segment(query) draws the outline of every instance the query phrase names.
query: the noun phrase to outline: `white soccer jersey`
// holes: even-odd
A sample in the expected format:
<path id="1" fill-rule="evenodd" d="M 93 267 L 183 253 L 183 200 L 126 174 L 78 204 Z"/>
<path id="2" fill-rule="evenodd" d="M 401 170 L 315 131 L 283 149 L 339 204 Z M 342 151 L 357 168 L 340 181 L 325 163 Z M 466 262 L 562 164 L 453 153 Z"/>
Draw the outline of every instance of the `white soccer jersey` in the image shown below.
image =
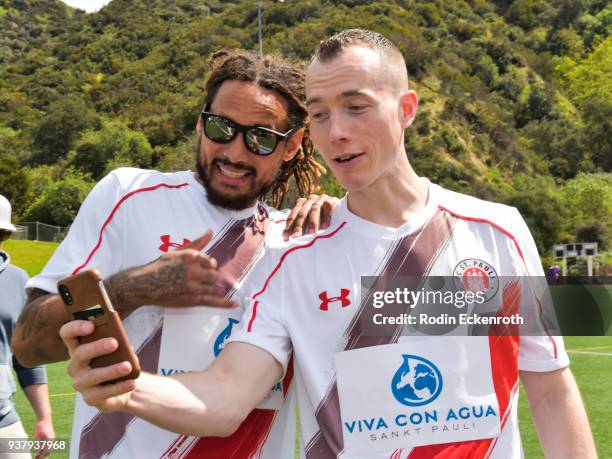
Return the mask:
<path id="1" fill-rule="evenodd" d="M 267 350 L 287 369 L 292 350 L 300 417 L 302 456 L 309 459 L 348 458 L 516 458 L 522 456 L 517 420 L 518 370 L 551 371 L 570 364 L 561 338 L 546 336 L 471 336 L 449 333 L 442 336 L 403 336 L 400 325 L 384 336 L 368 336 L 362 325 L 378 311 L 366 305 L 360 292 L 361 276 L 452 276 L 469 280 L 472 273 L 486 273 L 487 284 L 497 289 L 495 300 L 504 316 L 520 310 L 526 298 L 534 297 L 528 276 L 544 275 L 532 237 L 516 209 L 448 191 L 429 183 L 429 202 L 418 218 L 398 228 L 387 228 L 359 218 L 348 210 L 346 196 L 335 209 L 330 228 L 313 236 L 306 236 L 290 242 L 286 247 L 269 251 L 257 267 L 255 287 L 239 328 L 233 332 L 230 341 L 247 342 Z"/>
<path id="2" fill-rule="evenodd" d="M 212 229 L 215 236 L 204 250 L 218 262 L 218 294 L 229 298 L 233 296 L 267 245 L 282 244 L 283 215 L 261 205 L 239 211 L 227 211 L 208 203 L 205 190 L 190 171 L 170 173 L 123 168 L 111 173 L 98 183 L 83 204 L 68 234 L 42 272 L 28 283 L 28 287 L 57 292 L 56 284 L 59 279 L 93 267 L 105 277 L 127 268 L 149 263 L 167 251 L 176 249 Z M 100 413 L 77 396 L 72 434 L 71 457 L 166 458 L 193 457 L 220 458 L 284 458 L 293 453 L 295 445 L 295 420 L 292 400 L 282 403 L 289 389 L 290 376 L 276 387 L 264 408 L 255 410 L 234 435 L 227 438 L 198 438 L 175 434 L 123 413 Z M 206 368 L 221 350 L 233 326 L 239 322 L 243 310 L 205 307 L 169 308 L 143 305 L 124 319 L 124 326 L 144 370 L 165 375 L 177 372 L 196 371 Z"/>

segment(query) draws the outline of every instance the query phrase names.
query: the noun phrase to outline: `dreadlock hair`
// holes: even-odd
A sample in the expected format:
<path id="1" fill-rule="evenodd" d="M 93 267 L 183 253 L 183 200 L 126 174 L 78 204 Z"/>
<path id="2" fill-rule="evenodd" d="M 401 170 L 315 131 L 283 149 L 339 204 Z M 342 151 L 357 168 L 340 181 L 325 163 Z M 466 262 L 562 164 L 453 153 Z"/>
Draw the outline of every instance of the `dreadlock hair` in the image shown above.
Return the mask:
<path id="1" fill-rule="evenodd" d="M 206 106 L 210 107 L 223 83 L 229 80 L 251 82 L 261 87 L 274 91 L 286 101 L 288 108 L 288 129 L 304 127 L 304 136 L 299 150 L 291 160 L 283 162 L 275 182 L 270 192 L 271 204 L 275 207 L 280 208 L 287 193 L 291 176 L 295 179 L 298 193 L 302 198 L 315 191 L 320 175 L 325 172 L 325 168 L 317 162 L 314 156 L 314 147 L 309 134 L 309 123 L 305 100 L 304 66 L 290 63 L 278 56 L 267 55 L 261 58 L 251 52 L 221 50 L 211 56 L 211 73 L 205 84 L 206 96 Z"/>

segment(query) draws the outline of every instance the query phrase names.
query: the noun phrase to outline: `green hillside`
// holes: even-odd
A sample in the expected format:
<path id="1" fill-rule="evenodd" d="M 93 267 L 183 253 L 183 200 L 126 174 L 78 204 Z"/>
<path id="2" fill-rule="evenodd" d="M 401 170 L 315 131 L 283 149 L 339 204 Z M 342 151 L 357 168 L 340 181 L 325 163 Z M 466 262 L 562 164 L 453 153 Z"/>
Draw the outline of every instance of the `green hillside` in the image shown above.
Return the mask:
<path id="1" fill-rule="evenodd" d="M 364 27 L 380 31 L 397 43 L 406 58 L 413 85 L 421 97 L 421 107 L 414 126 L 406 134 L 407 149 L 417 172 L 449 188 L 517 206 L 529 224 L 541 252 L 546 255 L 554 242 L 586 240 L 599 242 L 603 251 L 612 239 L 612 151 L 609 133 L 612 116 L 612 5 L 604 0 L 469 0 L 403 1 L 317 0 L 274 2 L 263 2 L 264 50 L 306 61 L 320 39 L 347 27 Z M 99 12 L 90 15 L 73 9 L 56 0 L 3 0 L 0 13 L 0 192 L 13 200 L 17 219 L 68 225 L 92 184 L 111 169 L 124 165 L 171 170 L 191 167 L 194 124 L 204 95 L 202 89 L 208 54 L 224 47 L 257 49 L 257 1 L 114 0 Z M 342 192 L 332 177 L 325 177 L 321 190 L 334 194 Z"/>

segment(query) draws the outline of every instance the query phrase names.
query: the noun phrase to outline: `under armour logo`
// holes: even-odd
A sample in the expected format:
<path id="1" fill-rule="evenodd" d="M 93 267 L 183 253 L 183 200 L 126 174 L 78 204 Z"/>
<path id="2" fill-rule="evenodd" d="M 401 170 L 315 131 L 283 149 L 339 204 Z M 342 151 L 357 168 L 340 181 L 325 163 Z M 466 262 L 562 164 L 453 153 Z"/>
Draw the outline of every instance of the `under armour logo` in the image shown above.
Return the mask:
<path id="1" fill-rule="evenodd" d="M 184 238 L 182 244 L 177 243 L 173 242 L 170 241 L 170 235 L 165 235 L 160 236 L 162 243 L 158 249 L 165 253 L 169 251 L 170 249 L 171 248 L 178 249 L 191 242 L 190 240 Z"/>
<path id="2" fill-rule="evenodd" d="M 348 306 L 352 303 L 349 299 L 350 290 L 342 288 L 340 296 L 329 298 L 327 291 L 324 291 L 319 294 L 319 299 L 322 301 L 320 305 L 320 310 L 324 311 L 328 310 L 329 303 L 340 301 L 342 309 L 343 308 Z"/>

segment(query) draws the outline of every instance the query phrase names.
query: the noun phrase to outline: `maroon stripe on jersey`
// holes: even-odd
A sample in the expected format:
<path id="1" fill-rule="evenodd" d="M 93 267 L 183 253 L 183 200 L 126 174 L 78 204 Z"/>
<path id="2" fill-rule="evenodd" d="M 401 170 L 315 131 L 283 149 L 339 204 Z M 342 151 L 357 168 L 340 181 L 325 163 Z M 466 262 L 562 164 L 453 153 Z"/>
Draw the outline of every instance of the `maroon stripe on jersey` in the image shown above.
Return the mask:
<path id="1" fill-rule="evenodd" d="M 76 268 L 71 275 L 75 275 L 81 271 L 90 261 L 103 242 L 103 233 L 114 217 L 115 214 L 121 205 L 128 199 L 134 195 L 143 192 L 155 190 L 162 187 L 166 188 L 175 189 L 184 187 L 188 185 L 188 183 L 184 183 L 176 185 L 171 185 L 162 183 L 154 186 L 139 189 L 131 191 L 120 199 L 113 208 L 112 210 L 100 229 L 99 236 L 97 243 L 91 251 L 84 263 Z"/>
<path id="2" fill-rule="evenodd" d="M 253 265 L 264 245 L 265 239 L 265 234 L 268 229 L 269 221 L 261 209 L 256 216 L 240 220 L 234 221 L 221 236 L 215 241 L 207 252 L 211 257 L 215 258 L 217 262 L 218 278 L 215 284 L 215 295 L 225 297 L 231 297 L 235 290 L 236 283 L 243 278 Z"/>
<path id="3" fill-rule="evenodd" d="M 438 210 L 420 231 L 400 239 L 391 249 L 386 262 L 377 274 L 382 282 L 401 276 L 410 276 L 420 283 L 420 279 L 428 273 L 432 265 L 449 241 L 456 218 Z M 315 412 L 320 430 L 306 446 L 306 459 L 325 459 L 335 457 L 344 449 L 337 383 L 334 375 L 330 388 Z M 344 335 L 347 340 L 346 350 L 393 343 L 399 336 L 402 326 L 392 326 L 383 332 L 385 336 L 365 336 L 361 327 L 362 321 L 372 317 L 376 311 L 367 305 L 372 303 L 367 295 L 362 301 L 357 312 L 348 327 Z"/>
<path id="4" fill-rule="evenodd" d="M 518 355 L 519 345 L 518 326 L 492 325 L 489 340 L 490 355 L 493 383 L 498 403 L 501 426 L 501 430 L 504 426 L 512 409 L 511 405 L 512 395 L 517 386 L 518 380 Z M 488 457 L 498 439 L 487 438 L 485 439 L 416 447 L 412 449 L 408 457 L 410 459 L 427 459 L 435 457 L 441 459 L 454 459 L 471 458 L 478 459 Z M 513 280 L 505 286 L 502 296 L 502 306 L 497 316 L 504 316 L 508 317 L 519 312 L 521 293 L 519 280 Z M 508 335 L 509 331 L 495 330 L 497 328 L 504 328 L 511 327 L 516 334 L 512 336 Z"/>
<path id="5" fill-rule="evenodd" d="M 233 291 L 235 282 L 243 277 L 248 268 L 252 266 L 255 258 L 263 246 L 268 223 L 264 215 L 261 211 L 257 216 L 233 222 L 217 239 L 207 251 L 207 254 L 217 260 L 218 278 L 216 284 L 216 294 L 220 296 L 229 296 Z M 90 421 L 82 431 L 79 452 L 79 456 L 97 458 L 108 453 L 119 443 L 125 434 L 127 426 L 135 417 L 124 413 L 99 413 Z M 157 373 L 163 320 L 159 325 L 149 338 L 145 341 L 137 353 L 143 371 Z"/>
<path id="6" fill-rule="evenodd" d="M 249 218 L 233 222 L 218 240 L 214 242 L 210 249 L 210 254 L 216 259 L 218 268 L 218 277 L 215 287 L 215 294 L 219 296 L 231 297 L 239 280 L 243 278 L 252 267 L 265 243 L 265 234 L 268 229 L 269 222 L 267 214 L 263 208 L 259 206 L 257 215 Z M 191 442 L 189 452 L 186 457 L 229 458 L 242 458 L 253 457 L 267 437 L 277 412 L 276 410 L 261 410 L 255 409 L 245 420 L 234 434 L 226 438 L 214 437 L 203 437 Z M 285 379 L 287 386 L 291 380 L 292 375 L 288 372 Z"/>
<path id="7" fill-rule="evenodd" d="M 135 418 L 127 413 L 115 412 L 113 413 L 98 413 L 92 419 L 82 430 L 79 447 L 79 458 L 99 458 L 111 451 L 124 435 L 128 424 Z M 142 370 L 150 372 L 157 372 L 157 366 L 161 343 L 162 329 L 162 321 L 160 321 L 153 332 L 143 343 L 137 351 L 137 354 Z"/>

